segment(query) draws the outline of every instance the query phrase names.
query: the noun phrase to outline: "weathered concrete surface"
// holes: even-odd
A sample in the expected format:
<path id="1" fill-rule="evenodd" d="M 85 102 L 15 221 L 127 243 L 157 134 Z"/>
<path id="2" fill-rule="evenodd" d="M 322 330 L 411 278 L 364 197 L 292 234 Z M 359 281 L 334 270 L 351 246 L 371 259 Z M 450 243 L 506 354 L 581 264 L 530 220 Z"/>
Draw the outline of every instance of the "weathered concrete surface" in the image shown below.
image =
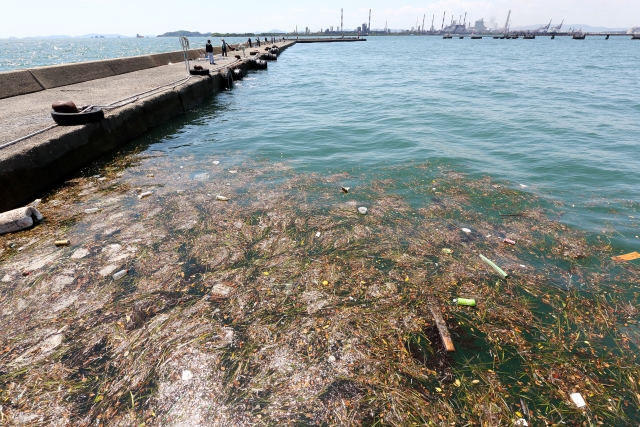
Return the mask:
<path id="1" fill-rule="evenodd" d="M 197 105 L 210 95 L 222 89 L 223 81 L 217 68 L 241 68 L 245 74 L 249 68 L 249 58 L 238 61 L 232 55 L 222 60 L 217 57 L 215 66 L 210 66 L 207 61 L 199 61 L 198 64 L 213 70 L 211 76 L 193 76 L 186 83 L 115 110 L 106 111 L 105 120 L 88 125 L 69 127 L 58 127 L 0 150 L 0 212 L 16 207 L 33 199 L 87 163 L 129 141 L 152 127 L 163 123 Z M 72 100 L 78 105 L 106 105 L 120 99 L 166 84 L 177 81 L 185 77 L 184 61 L 123 74 L 113 75 L 91 81 L 58 87 L 11 98 L 0 99 L 0 145 L 51 125 L 50 107 L 53 102 L 60 100 Z M 172 57 L 172 53 L 149 56 L 148 63 L 158 63 Z M 295 42 L 279 43 L 281 52 Z M 193 56 L 199 57 L 200 51 L 194 50 Z"/>
<path id="2" fill-rule="evenodd" d="M 39 91 L 108 77 L 156 67 L 184 61 L 183 51 L 170 52 L 157 54 L 67 64 L 57 65 L 5 72 L 0 73 L 0 99 L 22 95 Z M 191 49 L 188 54 L 190 60 L 197 59 L 205 51 L 201 49 Z M 220 47 L 215 53 L 220 54 Z"/>
<path id="3" fill-rule="evenodd" d="M 0 73 L 0 99 L 22 95 L 39 91 L 44 89 L 28 70 L 19 70 Z"/>

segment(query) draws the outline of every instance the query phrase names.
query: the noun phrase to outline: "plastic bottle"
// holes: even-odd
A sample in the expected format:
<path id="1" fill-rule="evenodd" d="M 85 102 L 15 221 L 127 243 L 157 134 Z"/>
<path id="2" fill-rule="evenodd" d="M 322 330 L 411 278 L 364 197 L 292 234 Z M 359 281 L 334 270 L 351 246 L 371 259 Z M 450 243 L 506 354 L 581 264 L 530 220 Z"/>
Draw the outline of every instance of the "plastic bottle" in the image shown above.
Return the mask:
<path id="1" fill-rule="evenodd" d="M 128 274 L 128 270 L 125 269 L 118 272 L 113 275 L 113 280 L 116 281 L 120 279 Z"/>
<path id="2" fill-rule="evenodd" d="M 476 306 L 476 302 L 475 299 L 459 298 L 455 299 L 452 301 L 458 305 L 470 306 L 474 307 Z"/>

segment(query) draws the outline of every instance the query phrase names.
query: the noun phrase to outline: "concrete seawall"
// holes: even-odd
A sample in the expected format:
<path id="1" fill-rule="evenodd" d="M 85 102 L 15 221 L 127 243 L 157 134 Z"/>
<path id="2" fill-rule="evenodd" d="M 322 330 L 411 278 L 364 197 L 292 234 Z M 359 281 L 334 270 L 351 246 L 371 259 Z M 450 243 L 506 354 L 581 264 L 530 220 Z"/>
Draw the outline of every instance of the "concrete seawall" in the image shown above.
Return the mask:
<path id="1" fill-rule="evenodd" d="M 237 52 L 230 52 L 230 59 L 216 62 L 225 66 L 223 70 L 213 70 L 210 76 L 192 76 L 187 82 L 122 107 L 105 112 L 105 119 L 96 123 L 70 127 L 58 127 L 0 150 L 0 212 L 17 207 L 32 200 L 89 162 L 115 149 L 151 128 L 169 120 L 201 103 L 209 96 L 223 89 L 225 81 L 221 72 L 239 67 L 246 76 L 252 65 L 249 56 L 238 61 L 233 56 Z M 181 79 L 185 74 L 184 62 L 171 65 L 155 65 L 182 59 L 182 52 L 38 68 L 0 74 L 0 86 L 5 93 L 24 92 L 0 100 L 0 144 L 52 124 L 51 119 L 44 121 L 52 102 L 62 97 L 73 98 L 78 105 L 85 105 L 77 101 L 87 100 L 86 104 L 104 105 L 100 99 L 111 100 L 123 98 L 118 93 L 130 95 Z M 20 126 L 20 112 L 36 108 L 40 123 Z M 280 53 L 296 42 L 278 43 Z M 199 50 L 191 50 L 190 58 L 198 58 L 201 54 Z M 214 68 L 204 61 L 198 64 Z"/>

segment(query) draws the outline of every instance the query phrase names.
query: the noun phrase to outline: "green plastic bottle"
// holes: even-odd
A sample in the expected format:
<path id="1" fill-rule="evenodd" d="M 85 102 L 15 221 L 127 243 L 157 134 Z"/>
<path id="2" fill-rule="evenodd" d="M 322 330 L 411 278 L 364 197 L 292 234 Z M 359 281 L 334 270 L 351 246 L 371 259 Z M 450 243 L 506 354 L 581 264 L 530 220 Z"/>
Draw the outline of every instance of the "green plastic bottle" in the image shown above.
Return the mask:
<path id="1" fill-rule="evenodd" d="M 476 306 L 476 302 L 475 299 L 459 298 L 455 299 L 452 301 L 458 305 L 470 306 L 474 307 Z"/>

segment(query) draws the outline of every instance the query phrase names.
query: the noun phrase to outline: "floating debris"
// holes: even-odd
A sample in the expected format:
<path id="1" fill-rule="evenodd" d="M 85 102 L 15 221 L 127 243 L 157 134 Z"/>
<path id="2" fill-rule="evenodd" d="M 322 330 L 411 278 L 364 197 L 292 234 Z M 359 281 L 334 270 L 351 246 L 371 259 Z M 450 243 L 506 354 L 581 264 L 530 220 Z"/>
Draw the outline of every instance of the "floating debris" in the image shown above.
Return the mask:
<path id="1" fill-rule="evenodd" d="M 350 189 L 350 187 L 341 187 L 342 192 L 345 193 L 349 193 Z"/>
<path id="2" fill-rule="evenodd" d="M 138 199 L 142 199 L 149 196 L 153 194 L 153 192 L 151 191 L 146 191 L 148 192 L 144 192 L 138 195 Z"/>
<path id="3" fill-rule="evenodd" d="M 461 230 L 466 233 L 467 233 L 467 234 L 472 232 L 470 229 L 466 228 L 462 228 Z"/>
<path id="4" fill-rule="evenodd" d="M 54 245 L 58 247 L 67 246 L 70 244 L 70 240 L 66 239 L 68 240 L 56 240 L 54 243 Z"/>
<path id="5" fill-rule="evenodd" d="M 98 208 L 88 208 L 90 209 L 85 209 L 85 211 L 83 211 L 87 214 L 90 214 L 99 212 L 101 210 Z"/>
<path id="6" fill-rule="evenodd" d="M 516 243 L 515 241 L 507 238 L 506 237 L 503 241 L 503 242 L 511 245 L 515 245 Z"/>
<path id="7" fill-rule="evenodd" d="M 366 215 L 368 211 L 369 210 L 365 207 L 359 207 L 358 210 L 359 214 L 364 215 Z"/>
<path id="8" fill-rule="evenodd" d="M 229 199 L 227 197 L 219 195 L 217 195 L 216 198 L 216 200 L 221 201 L 228 201 Z"/>
<path id="9" fill-rule="evenodd" d="M 578 408 L 583 408 L 587 406 L 585 401 L 583 397 L 580 393 L 573 393 L 569 395 L 571 399 Z"/>
<path id="10" fill-rule="evenodd" d="M 455 352 L 455 347 L 451 338 L 449 331 L 442 315 L 441 310 L 437 306 L 433 304 L 429 304 L 429 308 L 431 312 L 439 333 L 443 344 L 447 352 Z"/>
<path id="11" fill-rule="evenodd" d="M 43 219 L 43 217 L 35 207 L 24 207 L 5 212 L 0 214 L 0 235 L 25 229 L 31 227 L 34 223 Z"/>
<path id="12" fill-rule="evenodd" d="M 458 305 L 463 306 L 470 306 L 475 307 L 476 305 L 476 300 L 474 299 L 460 298 L 455 298 L 457 299 L 453 299 L 453 302 Z"/>
<path id="13" fill-rule="evenodd" d="M 490 266 L 500 275 L 504 278 L 508 278 L 508 274 L 505 272 L 493 262 L 484 256 L 485 255 L 479 254 L 480 258 L 484 261 Z"/>
<path id="14" fill-rule="evenodd" d="M 640 259 L 640 253 L 638 252 L 632 252 L 626 254 L 612 257 L 613 260 L 616 261 L 622 262 L 626 261 L 630 261 L 638 259 Z"/>
<path id="15" fill-rule="evenodd" d="M 114 281 L 116 281 L 122 278 L 128 274 L 128 270 L 126 269 L 124 270 L 122 270 L 116 273 L 112 276 Z"/>

